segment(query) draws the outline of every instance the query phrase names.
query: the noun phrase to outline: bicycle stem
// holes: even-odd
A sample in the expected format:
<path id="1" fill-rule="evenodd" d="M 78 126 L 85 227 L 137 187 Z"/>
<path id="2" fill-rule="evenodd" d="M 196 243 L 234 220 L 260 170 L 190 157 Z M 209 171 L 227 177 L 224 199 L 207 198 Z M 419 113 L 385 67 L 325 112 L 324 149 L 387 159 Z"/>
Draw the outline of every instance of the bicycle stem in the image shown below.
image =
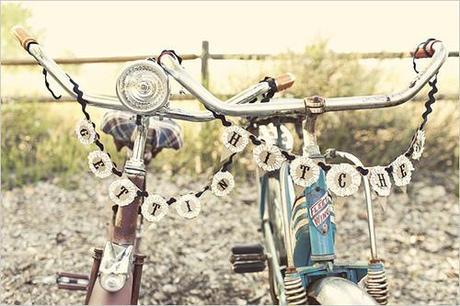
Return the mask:
<path id="1" fill-rule="evenodd" d="M 315 127 L 316 121 L 318 114 L 307 113 L 306 118 L 302 121 L 303 144 L 303 155 L 313 158 L 320 156 L 320 152 L 319 147 L 317 143 L 316 131 Z"/>
<path id="2" fill-rule="evenodd" d="M 146 142 L 147 135 L 147 131 L 149 119 L 147 116 L 140 116 L 140 120 L 138 120 L 138 124 L 135 131 L 135 138 L 133 146 L 132 154 L 126 163 L 125 168 L 125 172 L 128 174 L 137 175 L 141 175 L 145 176 L 145 172 L 144 153 Z"/>

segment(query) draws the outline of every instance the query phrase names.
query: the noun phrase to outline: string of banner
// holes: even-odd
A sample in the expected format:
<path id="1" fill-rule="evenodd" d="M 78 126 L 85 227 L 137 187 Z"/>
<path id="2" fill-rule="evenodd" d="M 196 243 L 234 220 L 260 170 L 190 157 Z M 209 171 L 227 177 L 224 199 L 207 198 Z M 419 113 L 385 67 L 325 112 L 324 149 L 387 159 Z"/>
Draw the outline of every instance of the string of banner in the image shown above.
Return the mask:
<path id="1" fill-rule="evenodd" d="M 224 128 L 222 139 L 225 150 L 224 155 L 228 156 L 213 176 L 210 183 L 200 191 L 166 199 L 158 194 L 150 194 L 144 190 L 140 190 L 130 179 L 122 177 L 123 173 L 111 159 L 110 154 L 106 152 L 89 114 L 86 110 L 87 102 L 84 98 L 78 84 L 69 77 L 85 118 L 78 122 L 76 129 L 76 134 L 80 142 L 85 145 L 96 144 L 99 149 L 88 153 L 88 163 L 91 171 L 97 178 L 107 178 L 113 174 L 120 177 L 109 185 L 109 197 L 116 205 L 125 206 L 133 202 L 137 196 L 145 197 L 141 209 L 141 215 L 150 222 L 160 221 L 167 213 L 170 205 L 174 205 L 179 215 L 187 219 L 195 218 L 200 212 L 201 208 L 200 197 L 209 190 L 218 197 L 227 196 L 233 189 L 236 183 L 229 169 L 236 155 L 244 151 L 250 142 L 254 145 L 252 152 L 254 161 L 263 170 L 269 172 L 278 170 L 286 160 L 290 163 L 290 174 L 294 183 L 302 187 L 308 187 L 315 183 L 319 178 L 321 170 L 326 171 L 326 182 L 329 190 L 338 196 L 344 197 L 352 195 L 358 190 L 361 183 L 361 176 L 369 176 L 370 185 L 378 196 L 387 196 L 391 193 L 392 180 L 396 186 L 405 186 L 410 183 L 414 166 L 411 160 L 419 160 L 424 150 L 425 140 L 425 126 L 428 120 L 428 116 L 432 111 L 432 106 L 436 101 L 434 96 L 438 90 L 436 86 L 437 74 L 428 83 L 431 88 L 426 101 L 421 123 L 413 136 L 408 149 L 386 166 L 362 167 L 356 166 L 346 163 L 330 164 L 320 161 L 316 161 L 306 156 L 297 156 L 278 147 L 270 140 L 263 139 L 249 132 L 247 128 L 243 128 L 231 122 L 223 115 L 217 113 L 210 109 L 216 119 L 220 120 Z M 435 39 L 430 39 L 418 46 L 414 54 L 421 48 L 427 53 L 426 46 Z M 45 84 L 55 99 L 60 99 L 51 90 L 46 79 L 46 71 L 44 68 Z M 413 58 L 413 69 L 418 73 L 414 56 Z"/>

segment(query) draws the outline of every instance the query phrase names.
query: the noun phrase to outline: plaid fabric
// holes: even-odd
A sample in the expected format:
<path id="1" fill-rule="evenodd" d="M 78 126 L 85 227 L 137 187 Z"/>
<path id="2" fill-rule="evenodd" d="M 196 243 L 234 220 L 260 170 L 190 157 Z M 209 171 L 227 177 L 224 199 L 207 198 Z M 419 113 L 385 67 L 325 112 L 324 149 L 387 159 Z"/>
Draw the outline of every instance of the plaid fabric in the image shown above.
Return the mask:
<path id="1" fill-rule="evenodd" d="M 154 117 L 150 117 L 147 135 L 145 158 L 147 162 L 157 154 L 162 148 L 171 148 L 177 150 L 181 148 L 183 144 L 182 128 L 174 121 L 170 119 L 166 119 L 160 120 Z M 110 111 L 105 114 L 101 126 L 102 131 L 113 136 L 117 150 L 119 151 L 125 146 L 132 149 L 134 141 L 133 136 L 136 127 L 135 116 L 129 113 L 118 111 Z"/>

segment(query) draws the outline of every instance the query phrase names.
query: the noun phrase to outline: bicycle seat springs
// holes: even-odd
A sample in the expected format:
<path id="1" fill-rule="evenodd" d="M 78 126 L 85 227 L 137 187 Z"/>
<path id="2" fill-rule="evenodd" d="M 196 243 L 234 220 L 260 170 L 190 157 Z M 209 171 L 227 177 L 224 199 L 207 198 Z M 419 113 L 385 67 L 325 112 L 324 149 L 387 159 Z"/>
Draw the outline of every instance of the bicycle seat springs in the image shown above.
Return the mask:
<path id="1" fill-rule="evenodd" d="M 369 295 L 373 297 L 379 304 L 384 305 L 388 304 L 388 298 L 389 294 L 388 285 L 384 265 L 382 261 L 378 260 L 373 262 L 369 264 L 367 278 L 365 282 L 367 291 Z"/>
<path id="2" fill-rule="evenodd" d="M 286 272 L 284 279 L 285 293 L 288 304 L 297 305 L 303 305 L 307 304 L 307 298 L 305 289 L 302 284 L 302 281 L 298 273 L 294 272 Z"/>

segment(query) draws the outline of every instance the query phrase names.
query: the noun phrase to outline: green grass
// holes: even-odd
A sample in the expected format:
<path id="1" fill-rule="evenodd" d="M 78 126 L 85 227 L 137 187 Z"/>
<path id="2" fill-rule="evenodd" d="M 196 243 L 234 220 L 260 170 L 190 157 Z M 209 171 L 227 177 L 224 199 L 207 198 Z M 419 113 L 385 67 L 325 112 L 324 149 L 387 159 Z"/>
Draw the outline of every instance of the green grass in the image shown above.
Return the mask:
<path id="1" fill-rule="evenodd" d="M 65 103 L 61 104 L 53 103 L 48 104 L 26 103 L 2 105 L 2 130 L 1 148 L 2 152 L 1 161 L 2 170 L 1 175 L 3 188 L 10 188 L 45 179 L 58 178 L 58 182 L 67 187 L 72 187 L 74 175 L 88 170 L 86 155 L 97 147 L 87 147 L 80 144 L 75 136 L 74 128 L 77 121 L 81 118 L 76 105 Z M 108 142 L 109 138 L 103 135 L 103 140 L 109 144 L 109 152 L 114 153 L 114 146 Z M 115 156 L 117 160 L 121 159 Z"/>

